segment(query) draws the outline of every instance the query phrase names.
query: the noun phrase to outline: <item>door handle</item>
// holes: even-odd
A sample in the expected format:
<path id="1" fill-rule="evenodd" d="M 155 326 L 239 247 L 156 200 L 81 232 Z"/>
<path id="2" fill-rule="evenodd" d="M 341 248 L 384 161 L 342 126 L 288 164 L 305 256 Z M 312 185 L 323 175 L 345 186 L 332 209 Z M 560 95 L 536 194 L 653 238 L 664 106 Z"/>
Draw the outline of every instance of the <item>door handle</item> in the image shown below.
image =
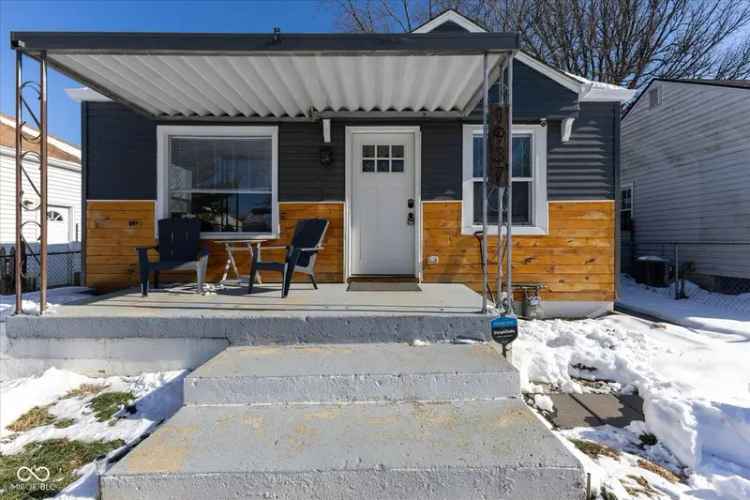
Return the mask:
<path id="1" fill-rule="evenodd" d="M 413 212 L 409 212 L 407 218 L 407 225 L 414 225 L 415 223 L 415 216 Z"/>
<path id="2" fill-rule="evenodd" d="M 415 205 L 415 201 L 413 198 L 409 198 L 407 202 L 407 205 L 409 209 L 413 209 Z"/>

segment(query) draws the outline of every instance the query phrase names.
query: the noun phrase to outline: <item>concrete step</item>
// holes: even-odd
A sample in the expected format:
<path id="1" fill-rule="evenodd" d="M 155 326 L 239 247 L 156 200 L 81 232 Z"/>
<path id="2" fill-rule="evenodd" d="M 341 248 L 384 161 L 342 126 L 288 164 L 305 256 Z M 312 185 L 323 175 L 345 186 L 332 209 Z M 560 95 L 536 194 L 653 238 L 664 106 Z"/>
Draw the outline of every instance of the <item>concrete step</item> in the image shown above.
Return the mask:
<path id="1" fill-rule="evenodd" d="M 386 402 L 365 404 L 232 406 L 186 406 L 101 478 L 103 500 L 146 498 L 153 500 L 168 499 L 276 498 L 293 499 L 466 499 L 471 498 L 582 499 L 586 490 L 582 466 L 519 399 L 454 402 Z"/>
<path id="2" fill-rule="evenodd" d="M 432 344 L 421 346 L 388 343 L 384 344 L 329 344 L 282 346 L 230 347 L 199 368 L 184 380 L 185 404 L 253 404 L 307 402 L 340 402 L 353 401 L 493 399 L 520 395 L 519 374 L 499 353 L 492 344 Z"/>

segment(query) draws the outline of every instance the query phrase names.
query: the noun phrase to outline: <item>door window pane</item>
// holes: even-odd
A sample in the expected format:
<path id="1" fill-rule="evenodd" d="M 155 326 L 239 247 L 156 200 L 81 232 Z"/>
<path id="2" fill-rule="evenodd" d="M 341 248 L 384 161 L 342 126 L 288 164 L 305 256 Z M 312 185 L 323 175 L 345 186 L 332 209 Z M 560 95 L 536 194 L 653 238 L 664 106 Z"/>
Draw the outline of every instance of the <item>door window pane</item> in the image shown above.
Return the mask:
<path id="1" fill-rule="evenodd" d="M 395 159 L 391 160 L 391 171 L 394 172 L 403 172 L 404 170 L 404 160 L 402 159 Z"/>
<path id="2" fill-rule="evenodd" d="M 375 160 L 369 159 L 364 159 L 362 163 L 362 171 L 365 172 L 374 172 L 375 170 Z"/>
<path id="3" fill-rule="evenodd" d="M 389 172 L 389 160 L 384 160 L 378 159 L 377 162 L 377 171 L 380 172 Z"/>
<path id="4" fill-rule="evenodd" d="M 363 145 L 362 148 L 362 156 L 370 158 L 375 157 L 375 147 L 372 145 Z"/>
<path id="5" fill-rule="evenodd" d="M 377 148 L 377 154 L 378 158 L 388 158 L 390 155 L 389 150 L 389 146 L 387 145 L 378 145 Z"/>
<path id="6" fill-rule="evenodd" d="M 403 158 L 404 156 L 404 146 L 402 145 L 392 145 L 391 148 L 391 153 L 392 157 L 397 158 Z"/>

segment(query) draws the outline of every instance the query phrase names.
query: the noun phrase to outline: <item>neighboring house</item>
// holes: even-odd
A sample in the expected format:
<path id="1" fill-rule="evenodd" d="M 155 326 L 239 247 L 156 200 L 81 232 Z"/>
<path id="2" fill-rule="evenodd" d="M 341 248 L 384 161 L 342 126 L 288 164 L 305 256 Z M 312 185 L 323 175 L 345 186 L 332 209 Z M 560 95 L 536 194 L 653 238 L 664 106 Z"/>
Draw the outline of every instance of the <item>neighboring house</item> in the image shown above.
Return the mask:
<path id="1" fill-rule="evenodd" d="M 623 231 L 623 268 L 630 264 L 630 235 L 634 238 L 637 254 L 656 254 L 672 259 L 673 246 L 669 242 L 687 242 L 678 248 L 680 263 L 692 262 L 694 270 L 689 277 L 712 289 L 732 292 L 750 290 L 750 246 L 717 245 L 710 242 L 750 242 L 750 81 L 681 80 L 655 79 L 648 85 L 624 115 L 622 124 L 621 213 L 624 229 L 632 229 L 632 236 Z"/>
<path id="2" fill-rule="evenodd" d="M 632 91 L 565 74 L 518 51 L 518 34 L 490 33 L 451 10 L 408 34 L 245 35 L 17 33 L 29 53 L 44 48 L 55 67 L 95 89 L 71 89 L 70 95 L 82 102 L 85 195 L 85 272 L 87 284 L 102 290 L 134 285 L 137 279 L 136 246 L 154 244 L 156 219 L 187 213 L 202 219 L 210 254 L 208 280 L 217 280 L 226 264 L 221 239 L 257 237 L 288 242 L 296 220 L 314 215 L 332 222 L 317 266 L 319 281 L 342 282 L 356 275 L 405 275 L 426 282 L 460 282 L 480 291 L 482 278 L 479 250 L 474 234 L 480 227 L 481 110 L 482 54 L 487 52 L 490 65 L 513 53 L 514 219 L 514 282 L 542 283 L 546 311 L 553 315 L 579 315 L 610 308 L 615 298 L 616 262 L 615 173 L 619 164 L 620 104 L 632 97 Z"/>
<path id="3" fill-rule="evenodd" d="M 79 148 L 48 135 L 48 243 L 52 245 L 80 241 L 81 187 L 81 152 Z M 16 187 L 15 134 L 15 118 L 0 114 L 0 245 L 7 247 L 15 244 L 16 231 L 15 212 Z M 39 188 L 39 172 L 38 163 L 33 157 L 28 159 L 25 164 L 26 171 Z M 38 198 L 28 180 L 24 178 L 24 202 L 34 207 L 38 202 Z M 39 234 L 38 229 L 28 224 L 25 228 L 25 237 L 30 244 L 36 242 Z M 39 211 L 24 211 L 24 220 L 39 220 Z M 29 127 L 24 127 L 25 135 L 33 137 L 39 132 Z M 27 150 L 39 151 L 37 145 L 26 142 Z"/>

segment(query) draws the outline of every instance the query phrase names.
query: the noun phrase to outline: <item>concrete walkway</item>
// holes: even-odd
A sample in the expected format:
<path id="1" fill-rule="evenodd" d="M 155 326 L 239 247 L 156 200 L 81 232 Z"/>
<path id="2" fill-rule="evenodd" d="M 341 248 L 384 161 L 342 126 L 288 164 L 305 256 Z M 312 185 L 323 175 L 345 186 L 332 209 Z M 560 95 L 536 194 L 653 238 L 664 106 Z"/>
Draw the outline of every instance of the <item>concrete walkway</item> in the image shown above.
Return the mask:
<path id="1" fill-rule="evenodd" d="M 569 429 L 579 427 L 591 427 L 605 425 L 610 425 L 621 428 L 626 426 L 635 420 L 645 420 L 642 409 L 644 401 L 636 395 L 588 394 L 566 394 L 548 394 L 555 406 L 555 412 L 548 417 L 555 426 L 562 429 Z"/>

